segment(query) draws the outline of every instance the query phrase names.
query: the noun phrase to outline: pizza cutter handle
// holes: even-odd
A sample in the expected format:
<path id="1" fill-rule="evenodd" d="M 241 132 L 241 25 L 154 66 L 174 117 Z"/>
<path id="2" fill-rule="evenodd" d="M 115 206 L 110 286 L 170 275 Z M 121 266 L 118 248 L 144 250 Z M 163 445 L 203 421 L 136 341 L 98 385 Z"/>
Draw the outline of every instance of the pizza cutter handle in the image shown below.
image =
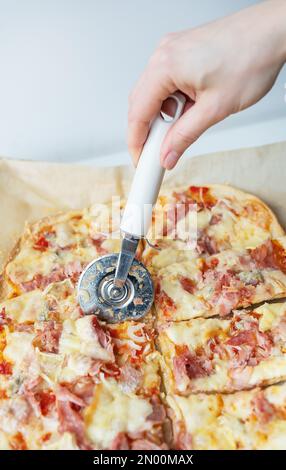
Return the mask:
<path id="1" fill-rule="evenodd" d="M 161 111 L 152 123 L 149 134 L 140 156 L 127 201 L 120 227 L 122 231 L 135 237 L 140 238 L 146 236 L 152 220 L 152 209 L 157 200 L 158 195 L 162 182 L 164 176 L 165 170 L 160 164 L 160 152 L 163 141 L 167 133 L 172 126 L 179 118 L 183 112 L 186 100 L 185 96 L 179 92 L 175 92 L 167 98 L 175 100 L 177 105 L 175 113 L 173 117 L 167 115 Z"/>

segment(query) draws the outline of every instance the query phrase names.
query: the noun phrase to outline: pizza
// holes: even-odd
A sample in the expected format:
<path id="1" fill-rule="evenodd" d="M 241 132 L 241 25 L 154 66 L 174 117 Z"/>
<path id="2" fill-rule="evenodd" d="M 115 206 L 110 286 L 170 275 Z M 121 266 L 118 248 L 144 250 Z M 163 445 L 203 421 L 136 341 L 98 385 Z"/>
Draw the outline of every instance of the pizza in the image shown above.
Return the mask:
<path id="1" fill-rule="evenodd" d="M 175 447 L 179 449 L 214 450 L 279 450 L 286 448 L 286 420 L 285 416 L 286 402 L 286 383 L 263 388 L 257 388 L 247 391 L 241 391 L 230 394 L 194 394 L 187 397 L 172 395 L 168 396 L 169 413 L 173 423 Z"/>
<path id="2" fill-rule="evenodd" d="M 38 289 L 5 301 L 0 306 L 1 339 L 0 344 L 0 448 L 17 449 L 159 449 L 166 447 L 162 435 L 162 426 L 165 419 L 165 410 L 161 402 L 158 353 L 154 345 L 154 333 L 151 322 L 136 322 L 132 321 L 109 325 L 99 322 L 94 315 L 84 316 L 76 302 L 74 287 L 70 278 L 56 283 L 52 283 L 43 291 Z"/>
<path id="3" fill-rule="evenodd" d="M 209 256 L 228 249 L 237 249 L 254 248 L 269 239 L 274 239 L 283 236 L 284 232 L 272 211 L 260 200 L 254 196 L 225 185 L 210 185 L 206 186 L 190 186 L 166 190 L 160 194 L 154 210 L 152 225 L 147 236 L 151 246 L 147 246 L 144 252 L 144 262 L 151 271 L 160 269 L 172 262 L 179 262 L 187 258 L 191 258 L 203 255 Z"/>
<path id="4" fill-rule="evenodd" d="M 85 266 L 92 260 L 109 253 L 118 252 L 120 247 L 119 226 L 119 219 L 112 217 L 112 210 L 110 205 L 101 204 L 82 211 L 71 211 L 53 216 L 47 217 L 34 224 L 28 225 L 8 261 L 3 272 L 2 291 L 2 298 L 13 297 L 38 288 L 43 289 L 51 283 L 70 278 L 75 284 L 80 274 Z"/>
<path id="5" fill-rule="evenodd" d="M 93 259 L 120 250 L 119 217 L 115 217 L 110 203 L 55 215 L 26 226 L 23 234 L 4 266 L 0 286 L 0 449 L 85 449 L 140 450 L 191 449 L 286 448 L 285 388 L 286 366 L 286 308 L 282 298 L 286 296 L 286 236 L 271 210 L 260 199 L 228 186 L 214 185 L 171 189 L 161 195 L 154 211 L 153 226 L 159 219 L 163 221 L 157 233 L 150 232 L 147 242 L 141 242 L 136 256 L 146 264 L 152 275 L 156 291 L 154 305 L 144 318 L 110 325 L 93 315 L 84 315 L 77 302 L 76 289 L 80 274 Z M 192 237 L 198 227 L 197 241 Z M 119 204 L 117 215 L 124 206 Z"/>
<path id="6" fill-rule="evenodd" d="M 218 254 L 203 258 L 198 258 L 172 263 L 156 272 L 154 276 L 156 287 L 156 307 L 160 321 L 179 320 L 186 320 L 197 317 L 224 316 L 230 314 L 233 309 L 249 306 L 267 300 L 286 296 L 286 237 L 269 240 L 253 249 L 226 250 Z"/>
<path id="7" fill-rule="evenodd" d="M 162 356 L 162 365 L 165 376 L 165 385 L 168 393 L 186 395 L 199 392 L 222 392 L 229 393 L 237 390 L 246 389 L 278 382 L 286 379 L 286 303 L 275 303 L 273 304 L 265 304 L 255 309 L 234 311 L 232 316 L 224 319 L 218 318 L 199 318 L 187 321 L 169 323 L 159 331 L 158 339 Z"/>

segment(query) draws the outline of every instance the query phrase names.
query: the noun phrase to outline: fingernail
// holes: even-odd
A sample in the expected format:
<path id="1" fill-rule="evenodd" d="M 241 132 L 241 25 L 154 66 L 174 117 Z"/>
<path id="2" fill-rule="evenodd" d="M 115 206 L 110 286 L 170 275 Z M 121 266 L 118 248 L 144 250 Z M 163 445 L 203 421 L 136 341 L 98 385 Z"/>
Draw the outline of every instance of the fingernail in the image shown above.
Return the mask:
<path id="1" fill-rule="evenodd" d="M 163 165 L 166 169 L 171 170 L 176 164 L 178 160 L 179 156 L 177 152 L 173 150 L 172 150 L 168 152 L 163 161 Z"/>

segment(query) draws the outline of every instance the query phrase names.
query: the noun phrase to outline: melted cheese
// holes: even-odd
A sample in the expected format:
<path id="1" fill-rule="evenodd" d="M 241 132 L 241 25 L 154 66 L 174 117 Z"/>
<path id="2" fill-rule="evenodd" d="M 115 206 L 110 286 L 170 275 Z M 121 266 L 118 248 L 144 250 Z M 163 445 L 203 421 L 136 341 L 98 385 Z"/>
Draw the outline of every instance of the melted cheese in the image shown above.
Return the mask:
<path id="1" fill-rule="evenodd" d="M 147 416 L 152 413 L 152 407 L 148 400 L 139 397 L 133 394 L 123 393 L 120 388 L 114 380 L 103 380 L 102 383 L 96 387 L 94 399 L 90 406 L 85 411 L 85 420 L 88 437 L 100 448 L 108 448 L 116 436 L 121 432 L 132 433 L 151 430 L 151 421 L 146 421 Z"/>
<path id="2" fill-rule="evenodd" d="M 163 332 L 171 342 L 177 345 L 189 345 L 193 349 L 195 349 L 206 344 L 209 339 L 215 335 L 224 338 L 229 328 L 229 320 L 211 319 L 206 320 L 202 319 L 197 319 L 189 322 L 183 322 L 171 323 Z"/>
<path id="3" fill-rule="evenodd" d="M 4 307 L 7 316 L 13 320 L 20 323 L 25 322 L 33 322 L 40 318 L 43 315 L 47 314 L 47 309 L 42 292 L 37 290 L 35 290 L 22 295 L 6 301 L 0 304 L 0 312 Z"/>
<path id="4" fill-rule="evenodd" d="M 286 314 L 286 303 L 280 303 L 266 304 L 267 303 L 254 310 L 262 316 L 259 319 L 259 329 L 264 332 L 277 326 L 281 320 Z"/>
<path id="5" fill-rule="evenodd" d="M 178 421 L 183 419 L 185 423 L 187 431 L 191 434 L 193 442 L 193 448 L 198 450 L 211 449 L 267 449 L 286 449 L 286 424 L 285 420 L 277 415 L 261 426 L 254 415 L 253 406 L 253 401 L 259 390 L 255 389 L 250 391 L 236 392 L 238 393 L 227 395 L 206 395 L 202 394 L 185 397 L 181 397 L 176 395 L 167 397 L 167 401 L 175 413 L 175 420 Z M 265 392 L 269 401 L 275 400 L 275 396 L 280 395 L 279 405 L 283 409 L 286 404 L 285 400 L 286 396 L 286 385 L 268 387 Z"/>
<path id="6" fill-rule="evenodd" d="M 92 318 L 91 316 L 85 316 L 75 321 L 69 320 L 65 320 L 63 324 L 63 329 L 60 340 L 59 347 L 59 352 L 66 355 L 73 354 L 81 354 L 95 359 L 99 359 L 105 361 L 110 361 L 112 358 L 111 353 L 101 346 L 91 324 Z"/>
<path id="7" fill-rule="evenodd" d="M 3 357 L 8 361 L 14 363 L 17 367 L 21 364 L 25 357 L 29 355 L 32 356 L 34 352 L 34 349 L 32 343 L 34 336 L 33 334 L 25 332 L 9 332 L 7 328 L 6 333 L 6 340 L 7 344 L 3 352 Z"/>
<path id="8" fill-rule="evenodd" d="M 12 262 L 9 263 L 6 268 L 7 275 L 11 278 L 11 280 L 17 284 L 22 282 L 26 282 L 32 280 L 35 274 L 40 274 L 43 276 L 47 276 L 51 272 L 53 267 L 57 265 L 58 261 L 58 258 L 56 254 L 49 251 L 45 252 L 37 251 L 30 247 L 23 247 L 19 253 Z"/>
<path id="9" fill-rule="evenodd" d="M 3 450 L 9 450 L 10 448 L 9 441 L 6 434 L 0 430 L 0 449 Z"/>
<path id="10" fill-rule="evenodd" d="M 42 447 L 43 450 L 79 450 L 79 448 L 76 443 L 75 437 L 70 433 L 68 432 L 64 432 L 63 434 L 54 436 L 45 444 Z"/>

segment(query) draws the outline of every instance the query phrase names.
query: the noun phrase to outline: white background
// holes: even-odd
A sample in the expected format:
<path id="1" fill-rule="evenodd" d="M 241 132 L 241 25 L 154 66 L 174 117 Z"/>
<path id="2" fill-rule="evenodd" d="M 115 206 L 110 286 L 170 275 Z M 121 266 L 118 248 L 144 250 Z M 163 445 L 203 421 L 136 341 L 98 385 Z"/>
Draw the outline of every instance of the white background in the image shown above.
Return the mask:
<path id="1" fill-rule="evenodd" d="M 35 159 L 62 161 L 95 161 L 101 164 L 110 164 L 128 161 L 125 139 L 128 94 L 161 36 L 168 32 L 195 26 L 230 13 L 256 2 L 244 0 L 55 0 L 0 0 L 0 155 L 12 158 Z M 196 154 L 222 149 L 255 145 L 286 139 L 286 108 L 285 95 L 286 71 L 285 66 L 275 86 L 267 97 L 254 107 L 228 119 L 207 132 L 187 153 Z"/>

